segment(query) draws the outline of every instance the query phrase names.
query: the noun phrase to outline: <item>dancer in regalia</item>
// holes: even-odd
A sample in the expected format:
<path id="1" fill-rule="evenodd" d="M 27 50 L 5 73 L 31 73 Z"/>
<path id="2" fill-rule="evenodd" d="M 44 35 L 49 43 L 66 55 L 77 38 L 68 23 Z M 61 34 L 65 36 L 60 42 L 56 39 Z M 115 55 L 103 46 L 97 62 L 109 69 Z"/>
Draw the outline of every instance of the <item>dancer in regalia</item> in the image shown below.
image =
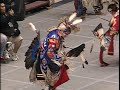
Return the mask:
<path id="1" fill-rule="evenodd" d="M 49 32 L 46 37 L 42 42 L 40 39 L 40 32 L 38 32 L 33 24 L 31 22 L 30 24 L 33 29 L 34 30 L 36 31 L 38 35 L 37 36 L 32 42 L 27 51 L 25 55 L 26 56 L 25 61 L 25 65 L 26 69 L 28 69 L 32 67 L 32 69 L 30 73 L 30 77 L 29 77 L 31 82 L 35 81 L 36 79 L 42 81 L 43 81 L 48 85 L 49 89 L 50 90 L 55 90 L 57 86 L 58 86 L 68 81 L 69 79 L 66 70 L 70 68 L 65 64 L 66 59 L 66 55 L 63 48 L 64 45 L 63 44 L 65 37 L 67 37 L 71 32 L 75 30 L 78 31 L 79 29 L 76 25 L 82 21 L 81 19 L 73 20 L 76 16 L 78 14 L 74 13 L 68 18 L 68 21 L 66 17 L 56 28 L 54 28 L 50 29 Z M 69 53 L 66 54 L 69 55 Z"/>
<path id="2" fill-rule="evenodd" d="M 100 45 L 101 43 L 99 58 L 101 68 L 102 67 L 110 65 L 109 64 L 103 61 L 103 53 L 107 48 L 108 50 L 108 55 L 114 55 L 114 39 L 115 35 L 118 35 L 119 31 L 119 10 L 117 6 L 115 5 L 117 4 L 110 4 L 108 7 L 108 12 L 113 16 L 109 24 L 109 26 L 110 26 L 108 31 L 105 33 L 103 33 L 103 31 L 102 24 L 99 24 L 95 29 L 93 32 L 94 32 L 94 35 L 98 37 L 100 41 Z"/>

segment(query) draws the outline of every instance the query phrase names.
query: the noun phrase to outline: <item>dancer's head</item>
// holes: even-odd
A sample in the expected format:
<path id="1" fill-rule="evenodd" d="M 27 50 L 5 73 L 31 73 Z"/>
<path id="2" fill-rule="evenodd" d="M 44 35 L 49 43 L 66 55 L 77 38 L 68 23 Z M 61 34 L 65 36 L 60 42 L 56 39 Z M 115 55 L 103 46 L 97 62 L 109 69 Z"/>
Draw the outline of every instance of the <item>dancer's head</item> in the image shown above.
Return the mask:
<path id="1" fill-rule="evenodd" d="M 119 9 L 116 4 L 110 4 L 107 9 L 110 14 L 114 15 Z"/>
<path id="2" fill-rule="evenodd" d="M 78 14 L 74 13 L 73 14 L 68 17 L 69 18 L 64 18 L 59 24 L 57 28 L 59 29 L 63 37 L 65 37 L 69 35 L 72 31 L 79 31 L 79 29 L 77 25 L 78 23 L 82 22 L 82 19 L 79 19 L 73 20 L 76 16 Z"/>

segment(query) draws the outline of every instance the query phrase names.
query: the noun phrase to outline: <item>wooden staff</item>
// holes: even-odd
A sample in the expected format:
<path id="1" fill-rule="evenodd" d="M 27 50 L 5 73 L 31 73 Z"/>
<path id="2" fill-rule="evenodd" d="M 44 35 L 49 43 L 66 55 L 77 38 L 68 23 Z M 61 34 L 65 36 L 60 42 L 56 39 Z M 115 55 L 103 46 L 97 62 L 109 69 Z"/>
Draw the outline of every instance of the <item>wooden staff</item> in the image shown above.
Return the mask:
<path id="1" fill-rule="evenodd" d="M 101 19 L 105 21 L 110 22 L 109 20 L 99 17 Z"/>

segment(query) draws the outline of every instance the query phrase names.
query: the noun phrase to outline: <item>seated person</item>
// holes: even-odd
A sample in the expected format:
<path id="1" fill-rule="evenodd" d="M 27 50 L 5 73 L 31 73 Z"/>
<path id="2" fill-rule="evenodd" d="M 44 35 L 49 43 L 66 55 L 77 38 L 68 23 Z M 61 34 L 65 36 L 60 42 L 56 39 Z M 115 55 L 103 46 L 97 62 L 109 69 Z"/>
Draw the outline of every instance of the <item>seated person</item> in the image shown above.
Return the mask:
<path id="1" fill-rule="evenodd" d="M 6 12 L 6 8 L 4 3 L 2 2 L 0 2 L 0 18 L 1 16 L 0 25 L 0 33 L 1 33 L 7 36 L 8 40 L 12 42 L 14 45 L 14 47 L 12 55 L 12 60 L 18 60 L 18 58 L 17 54 L 18 50 L 20 47 L 23 39 L 20 35 L 20 30 L 18 28 L 18 24 L 15 20 L 14 18 L 14 14 L 13 10 L 9 10 L 9 12 Z"/>
<path id="2" fill-rule="evenodd" d="M 8 40 L 6 35 L 5 35 L 1 33 L 0 34 L 0 41 L 1 39 L 0 46 L 0 60 L 2 61 L 6 59 L 9 59 L 9 56 L 7 52 L 5 51 L 6 49 L 7 40 Z"/>

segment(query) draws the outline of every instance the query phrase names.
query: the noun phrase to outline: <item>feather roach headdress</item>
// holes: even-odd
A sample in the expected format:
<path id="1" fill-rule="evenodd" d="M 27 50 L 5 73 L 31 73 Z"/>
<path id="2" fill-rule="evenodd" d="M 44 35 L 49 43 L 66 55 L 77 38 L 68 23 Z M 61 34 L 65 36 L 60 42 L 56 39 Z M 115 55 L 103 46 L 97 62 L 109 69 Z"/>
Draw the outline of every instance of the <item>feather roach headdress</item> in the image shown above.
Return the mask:
<path id="1" fill-rule="evenodd" d="M 83 21 L 81 20 L 83 19 L 75 19 L 75 18 L 77 15 L 77 13 L 75 13 L 71 14 L 69 17 L 65 17 L 61 18 L 60 22 L 56 28 L 65 32 L 71 33 L 71 31 L 75 31 L 75 32 L 80 30 L 78 26 L 77 28 L 77 24 Z M 54 29 L 50 29 L 47 31 L 51 31 Z"/>

